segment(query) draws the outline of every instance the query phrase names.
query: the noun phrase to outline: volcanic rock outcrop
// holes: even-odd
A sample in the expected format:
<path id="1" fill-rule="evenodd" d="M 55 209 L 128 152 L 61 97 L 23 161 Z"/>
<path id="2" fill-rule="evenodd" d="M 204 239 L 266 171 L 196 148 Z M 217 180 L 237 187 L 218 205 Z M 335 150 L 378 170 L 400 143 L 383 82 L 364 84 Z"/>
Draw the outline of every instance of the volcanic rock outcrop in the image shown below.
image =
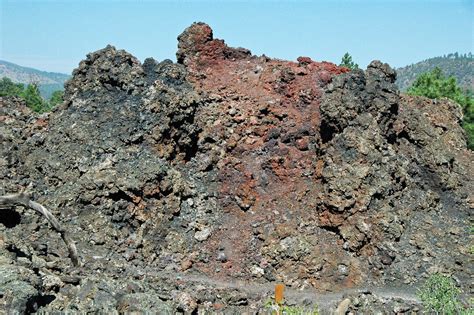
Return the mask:
<path id="1" fill-rule="evenodd" d="M 397 74 L 386 64 L 374 60 L 365 71 L 348 69 L 302 56 L 295 62 L 253 56 L 247 49 L 229 47 L 221 40 L 214 39 L 210 26 L 195 22 L 178 37 L 177 63 L 147 59 L 142 63 L 126 52 L 110 46 L 86 56 L 67 83 L 64 103 L 41 117 L 28 110 L 19 99 L 0 98 L 0 195 L 26 190 L 58 217 L 69 230 L 79 250 L 82 266 L 73 268 L 61 240 L 43 219 L 22 208 L 0 210 L 0 306 L 11 312 L 50 312 L 54 311 L 107 312 L 155 311 L 160 312 L 261 312 L 275 282 L 284 282 L 288 288 L 288 302 L 318 303 L 323 310 L 335 309 L 341 297 L 362 294 L 369 305 L 351 302 L 348 309 L 357 312 L 359 308 L 393 312 L 397 309 L 416 310 L 421 307 L 412 292 L 430 273 L 441 272 L 452 275 L 466 292 L 470 292 L 469 224 L 472 201 L 473 155 L 466 147 L 459 106 L 447 100 L 438 101 L 400 95 L 394 83 Z"/>

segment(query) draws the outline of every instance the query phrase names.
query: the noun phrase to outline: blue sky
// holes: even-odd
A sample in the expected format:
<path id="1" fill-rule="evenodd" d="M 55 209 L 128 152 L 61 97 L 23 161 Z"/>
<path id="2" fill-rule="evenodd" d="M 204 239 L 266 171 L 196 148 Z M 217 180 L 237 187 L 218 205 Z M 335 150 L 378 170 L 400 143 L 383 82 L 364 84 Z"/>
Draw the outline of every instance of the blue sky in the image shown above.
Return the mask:
<path id="1" fill-rule="evenodd" d="M 373 59 L 379 59 L 395 67 L 402 66 L 431 57 L 458 51 L 462 53 L 473 51 L 473 31 L 474 25 L 473 0 L 419 1 L 415 0 L 383 1 L 354 0 L 350 1 L 238 1 L 111 1 L 74 0 L 24 1 L 0 0 L 0 59 L 43 70 L 70 73 L 89 52 L 102 48 L 109 44 L 128 51 L 143 61 L 147 57 L 153 57 L 158 60 L 169 59 L 175 60 L 177 42 L 176 37 L 194 21 L 204 21 L 214 29 L 214 37 L 224 39 L 229 45 L 248 48 L 255 54 L 296 61 L 297 56 L 309 56 L 315 60 L 324 60 L 339 63 L 342 56 L 347 50 L 363 68 Z"/>

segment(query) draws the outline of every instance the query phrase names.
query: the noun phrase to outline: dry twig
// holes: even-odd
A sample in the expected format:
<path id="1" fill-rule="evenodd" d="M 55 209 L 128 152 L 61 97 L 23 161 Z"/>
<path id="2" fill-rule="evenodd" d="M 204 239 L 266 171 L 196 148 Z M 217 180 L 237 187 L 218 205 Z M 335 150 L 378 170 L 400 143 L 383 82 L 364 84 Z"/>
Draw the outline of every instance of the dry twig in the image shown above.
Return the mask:
<path id="1" fill-rule="evenodd" d="M 79 262 L 77 250 L 75 245 L 73 241 L 69 236 L 67 231 L 62 227 L 57 219 L 53 215 L 50 211 L 40 204 L 30 199 L 30 196 L 24 193 L 17 194 L 12 194 L 8 195 L 0 196 L 0 206 L 7 206 L 11 207 L 20 205 L 34 210 L 46 217 L 56 231 L 59 232 L 68 249 L 70 257 L 74 266 L 78 266 Z"/>

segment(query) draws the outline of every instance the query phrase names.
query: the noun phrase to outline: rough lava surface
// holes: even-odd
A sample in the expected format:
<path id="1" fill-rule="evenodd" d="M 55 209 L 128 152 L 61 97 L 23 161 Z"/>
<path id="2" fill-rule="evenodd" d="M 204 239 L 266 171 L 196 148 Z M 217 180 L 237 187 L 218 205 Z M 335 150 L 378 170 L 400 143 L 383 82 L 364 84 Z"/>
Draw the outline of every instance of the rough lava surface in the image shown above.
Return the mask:
<path id="1" fill-rule="evenodd" d="M 37 116 L 18 99 L 0 98 L 0 194 L 28 191 L 58 217 L 74 238 L 80 254 L 81 267 L 73 267 L 60 238 L 43 218 L 24 208 L 0 209 L 0 310 L 19 313 L 84 312 L 233 313 L 265 313 L 264 302 L 271 296 L 275 282 L 287 285 L 287 303 L 301 305 L 318 304 L 323 314 L 333 312 L 342 300 L 347 311 L 367 313 L 399 313 L 422 310 L 414 292 L 431 273 L 440 272 L 452 275 L 467 294 L 472 292 L 471 217 L 473 202 L 473 153 L 467 150 L 460 107 L 450 101 L 400 95 L 394 83 L 397 74 L 386 64 L 374 60 L 365 71 L 355 71 L 303 57 L 294 62 L 255 56 L 245 49 L 228 47 L 223 40 L 214 39 L 210 26 L 195 22 L 178 37 L 177 62 L 147 59 L 142 63 L 130 54 L 110 46 L 86 56 L 66 84 L 65 101 L 50 113 Z"/>

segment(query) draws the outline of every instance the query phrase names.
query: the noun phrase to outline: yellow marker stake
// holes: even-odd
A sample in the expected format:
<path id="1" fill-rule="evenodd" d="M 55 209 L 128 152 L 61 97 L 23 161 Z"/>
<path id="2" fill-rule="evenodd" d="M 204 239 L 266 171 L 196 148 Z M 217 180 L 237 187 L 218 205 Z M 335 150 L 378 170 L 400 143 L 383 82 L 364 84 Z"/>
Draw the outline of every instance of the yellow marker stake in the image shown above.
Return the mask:
<path id="1" fill-rule="evenodd" d="M 284 288 L 285 288 L 284 284 L 276 284 L 275 287 L 275 301 L 279 307 L 283 304 L 284 294 Z"/>

